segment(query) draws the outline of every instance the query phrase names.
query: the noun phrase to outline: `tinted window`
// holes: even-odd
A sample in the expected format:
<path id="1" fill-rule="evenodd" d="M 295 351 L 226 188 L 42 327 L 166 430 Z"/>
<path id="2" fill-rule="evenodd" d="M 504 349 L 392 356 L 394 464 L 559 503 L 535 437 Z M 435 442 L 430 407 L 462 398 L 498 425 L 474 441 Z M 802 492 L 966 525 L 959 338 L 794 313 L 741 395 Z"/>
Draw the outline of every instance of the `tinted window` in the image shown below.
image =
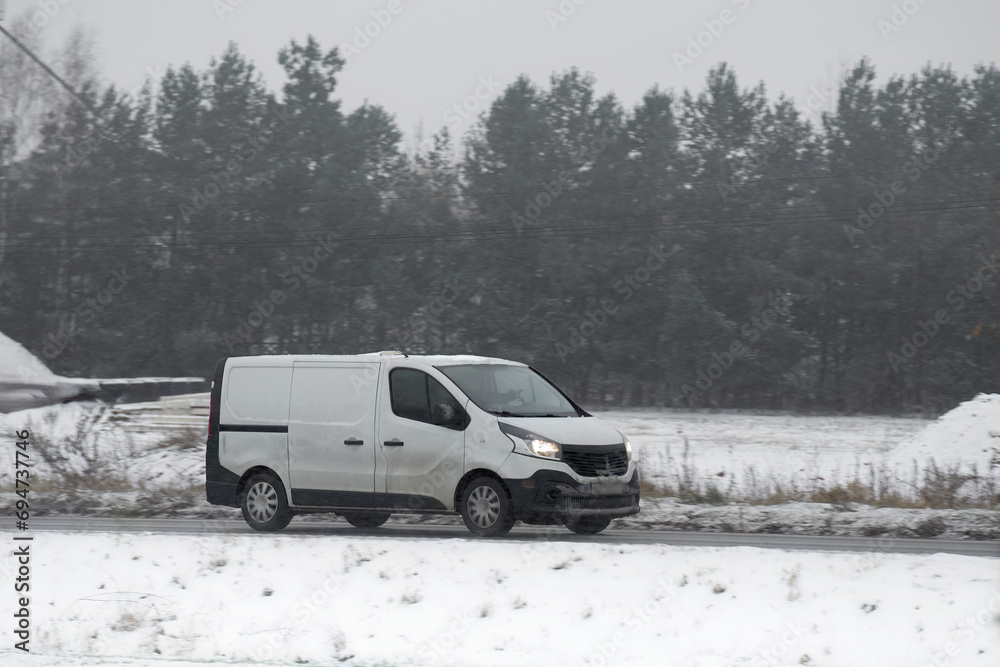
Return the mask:
<path id="1" fill-rule="evenodd" d="M 401 368 L 392 371 L 389 378 L 392 409 L 394 414 L 406 418 L 459 430 L 465 427 L 465 413 L 460 404 L 441 383 L 420 370 Z"/>

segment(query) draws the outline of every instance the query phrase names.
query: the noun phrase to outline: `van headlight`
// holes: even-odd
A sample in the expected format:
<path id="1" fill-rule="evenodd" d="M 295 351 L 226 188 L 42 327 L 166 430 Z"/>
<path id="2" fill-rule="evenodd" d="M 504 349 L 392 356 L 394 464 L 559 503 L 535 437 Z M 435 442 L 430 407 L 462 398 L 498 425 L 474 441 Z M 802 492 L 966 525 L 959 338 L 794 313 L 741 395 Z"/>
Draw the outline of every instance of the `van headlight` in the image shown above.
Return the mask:
<path id="1" fill-rule="evenodd" d="M 560 444 L 541 437 L 531 432 L 513 425 L 499 422 L 499 429 L 511 439 L 515 446 L 515 451 L 524 454 L 528 454 L 543 458 L 558 460 L 562 460 Z"/>
<path id="2" fill-rule="evenodd" d="M 628 460 L 632 460 L 632 446 L 628 438 L 623 436 L 624 442 Z"/>
<path id="3" fill-rule="evenodd" d="M 534 455 L 545 458 L 557 459 L 561 459 L 561 449 L 560 444 L 538 438 L 529 436 L 525 441 L 525 443 L 529 449 Z"/>

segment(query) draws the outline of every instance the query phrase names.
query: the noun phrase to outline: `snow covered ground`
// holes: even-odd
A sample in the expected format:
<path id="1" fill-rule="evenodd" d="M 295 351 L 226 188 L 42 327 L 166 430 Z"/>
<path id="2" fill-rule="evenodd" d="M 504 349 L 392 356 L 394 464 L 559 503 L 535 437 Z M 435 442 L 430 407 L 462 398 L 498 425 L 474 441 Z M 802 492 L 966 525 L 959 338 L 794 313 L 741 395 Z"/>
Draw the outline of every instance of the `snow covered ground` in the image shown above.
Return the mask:
<path id="1" fill-rule="evenodd" d="M 40 534 L 33 544 L 31 657 L 14 652 L 7 641 L 0 651 L 0 664 L 28 666 L 245 664 L 444 665 L 647 665 L 717 667 L 761 665 L 868 666 L 994 666 L 1000 663 L 1000 567 L 997 559 L 944 555 L 810 553 L 752 549 L 426 539 L 400 541 L 368 536 L 347 538 L 323 536 L 92 534 Z M 0 614 L 11 619 L 13 594 L 0 595 Z M 11 559 L 4 559 L 1 589 L 11 591 Z"/>
<path id="2" fill-rule="evenodd" d="M 688 461 L 708 479 L 725 482 L 717 473 L 735 474 L 751 464 L 761 472 L 808 468 L 830 475 L 865 461 L 876 461 L 931 423 L 927 420 L 884 417 L 824 417 L 669 411 L 665 410 L 634 410 L 596 413 L 630 436 L 638 457 L 651 468 L 682 465 L 686 437 L 689 446 Z M 84 473 L 89 463 L 109 467 L 110 483 L 133 488 L 186 485 L 201 481 L 207 415 L 190 413 L 207 401 L 207 395 L 189 395 L 190 410 L 185 411 L 176 399 L 166 401 L 167 409 L 156 409 L 155 404 L 108 406 L 91 402 L 49 406 L 0 416 L 0 428 L 7 432 L 29 428 L 39 445 L 45 444 L 68 469 Z M 7 465 L 13 458 L 12 448 L 0 446 L 0 465 Z M 50 466 L 39 459 L 38 477 L 43 482 Z"/>
<path id="3" fill-rule="evenodd" d="M 930 462 L 942 471 L 969 475 L 981 481 L 991 474 L 991 460 L 1000 463 L 1000 395 L 981 395 L 961 405 L 935 421 L 914 418 L 763 415 L 732 413 L 690 413 L 663 411 L 618 411 L 599 414 L 630 435 L 647 480 L 677 487 L 682 480 L 715 488 L 727 495 L 762 496 L 775 487 L 807 489 L 845 485 L 855 480 L 870 486 L 893 484 L 901 491 L 921 481 Z M 964 491 L 973 492 L 976 484 L 967 484 Z M 1000 481 L 994 471 L 994 484 Z"/>

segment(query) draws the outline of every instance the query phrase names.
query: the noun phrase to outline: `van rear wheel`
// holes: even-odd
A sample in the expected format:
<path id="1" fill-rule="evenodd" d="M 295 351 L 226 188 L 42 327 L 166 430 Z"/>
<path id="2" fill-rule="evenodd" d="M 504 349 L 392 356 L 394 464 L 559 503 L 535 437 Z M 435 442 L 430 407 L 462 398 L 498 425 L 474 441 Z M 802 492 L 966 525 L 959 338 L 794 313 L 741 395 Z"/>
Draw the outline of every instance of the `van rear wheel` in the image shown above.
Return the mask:
<path id="1" fill-rule="evenodd" d="M 293 515 L 288 506 L 284 488 L 280 481 L 273 473 L 263 472 L 254 475 L 249 479 L 241 495 L 240 504 L 243 516 L 248 525 L 255 530 L 267 532 L 283 530 L 292 519 Z"/>
<path id="2" fill-rule="evenodd" d="M 612 519 L 605 517 L 571 517 L 564 520 L 564 525 L 573 532 L 579 534 L 596 534 L 608 527 Z"/>
<path id="3" fill-rule="evenodd" d="M 378 527 L 386 523 L 390 516 L 390 513 L 376 513 L 371 513 L 343 514 L 343 518 L 347 520 L 352 526 L 359 528 L 373 528 Z"/>
<path id="4" fill-rule="evenodd" d="M 466 487 L 462 496 L 460 511 L 467 528 L 476 535 L 486 537 L 498 537 L 507 534 L 513 526 L 515 519 L 511 501 L 504 486 L 494 478 L 484 476 L 472 480 Z"/>

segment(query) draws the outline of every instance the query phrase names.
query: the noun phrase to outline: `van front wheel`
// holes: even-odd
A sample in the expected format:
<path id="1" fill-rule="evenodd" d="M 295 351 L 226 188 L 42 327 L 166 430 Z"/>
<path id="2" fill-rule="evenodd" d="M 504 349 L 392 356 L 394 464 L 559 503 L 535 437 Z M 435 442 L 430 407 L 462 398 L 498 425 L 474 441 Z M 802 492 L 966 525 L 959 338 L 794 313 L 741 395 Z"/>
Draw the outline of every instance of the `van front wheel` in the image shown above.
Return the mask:
<path id="1" fill-rule="evenodd" d="M 466 487 L 462 496 L 460 512 L 467 527 L 474 534 L 484 537 L 498 537 L 507 534 L 513 526 L 515 518 L 510 498 L 501 483 L 493 478 L 484 476 L 472 480 Z"/>
<path id="2" fill-rule="evenodd" d="M 253 475 L 248 481 L 241 496 L 240 504 L 243 516 L 248 525 L 255 530 L 268 532 L 281 530 L 287 526 L 291 520 L 293 515 L 288 506 L 283 486 L 278 478 L 271 473 L 265 472 Z"/>

